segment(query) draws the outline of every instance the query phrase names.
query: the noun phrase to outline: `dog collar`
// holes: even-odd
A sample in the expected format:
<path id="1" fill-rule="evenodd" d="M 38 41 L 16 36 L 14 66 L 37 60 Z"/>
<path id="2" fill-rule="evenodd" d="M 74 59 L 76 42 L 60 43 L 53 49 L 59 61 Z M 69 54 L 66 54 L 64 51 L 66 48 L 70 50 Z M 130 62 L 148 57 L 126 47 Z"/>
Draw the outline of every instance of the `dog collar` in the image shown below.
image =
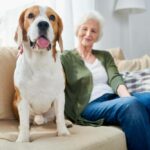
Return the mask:
<path id="1" fill-rule="evenodd" d="M 21 43 L 19 47 L 18 46 L 18 50 L 17 59 L 21 54 L 22 56 L 23 51 L 23 47 Z"/>

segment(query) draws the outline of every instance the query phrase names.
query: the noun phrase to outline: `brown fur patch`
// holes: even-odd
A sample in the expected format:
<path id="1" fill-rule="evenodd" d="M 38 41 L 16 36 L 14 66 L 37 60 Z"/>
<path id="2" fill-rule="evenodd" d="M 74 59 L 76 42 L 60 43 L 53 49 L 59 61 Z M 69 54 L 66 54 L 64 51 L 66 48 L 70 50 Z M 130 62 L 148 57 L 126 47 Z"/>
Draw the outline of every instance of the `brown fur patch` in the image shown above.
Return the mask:
<path id="1" fill-rule="evenodd" d="M 19 23 L 22 29 L 23 33 L 23 40 L 25 40 L 26 42 L 27 38 L 27 33 L 29 28 L 31 24 L 34 20 L 36 17 L 37 16 L 39 15 L 40 11 L 38 6 L 35 6 L 28 8 L 21 13 L 23 14 L 21 14 L 19 19 Z M 33 14 L 34 17 L 32 19 L 30 18 L 29 17 L 30 14 Z"/>
<path id="2" fill-rule="evenodd" d="M 52 49 L 54 60 L 56 57 L 56 42 L 58 42 L 60 47 L 61 51 L 63 50 L 62 37 L 61 36 L 63 28 L 63 24 L 61 19 L 56 12 L 52 9 L 48 7 L 48 9 L 46 11 L 47 16 L 50 17 L 52 15 L 56 16 L 55 17 L 55 21 L 51 21 L 52 26 L 54 31 L 54 35 L 55 35 L 53 42 Z"/>
<path id="3" fill-rule="evenodd" d="M 21 99 L 21 96 L 18 88 L 16 86 L 15 88 L 15 93 L 13 101 L 13 111 L 15 116 L 19 121 L 19 118 L 17 106 Z"/>

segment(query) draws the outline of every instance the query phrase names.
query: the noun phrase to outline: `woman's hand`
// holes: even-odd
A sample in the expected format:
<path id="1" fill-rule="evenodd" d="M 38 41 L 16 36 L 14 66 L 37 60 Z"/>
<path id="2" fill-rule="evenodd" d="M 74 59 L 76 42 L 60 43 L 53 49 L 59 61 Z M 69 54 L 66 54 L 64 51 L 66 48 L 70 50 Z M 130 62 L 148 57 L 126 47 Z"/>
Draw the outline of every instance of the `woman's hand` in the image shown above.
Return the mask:
<path id="1" fill-rule="evenodd" d="M 119 85 L 117 91 L 117 92 L 120 97 L 124 97 L 131 96 L 129 92 L 128 91 L 128 90 L 125 85 Z"/>

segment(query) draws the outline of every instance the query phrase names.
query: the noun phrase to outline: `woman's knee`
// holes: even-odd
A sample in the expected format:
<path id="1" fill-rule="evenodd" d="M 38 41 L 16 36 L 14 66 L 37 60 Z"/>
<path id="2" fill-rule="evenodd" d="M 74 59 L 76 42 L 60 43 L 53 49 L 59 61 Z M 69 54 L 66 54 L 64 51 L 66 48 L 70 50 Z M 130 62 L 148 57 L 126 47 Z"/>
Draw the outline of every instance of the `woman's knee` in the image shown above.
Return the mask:
<path id="1" fill-rule="evenodd" d="M 144 105 L 138 101 L 136 97 L 131 97 L 126 101 L 128 102 L 124 102 L 120 109 L 120 112 L 118 113 L 118 117 L 121 118 L 135 120 L 139 119 L 145 115 L 147 116 L 147 112 Z"/>
<path id="2" fill-rule="evenodd" d="M 137 100 L 147 107 L 148 108 L 150 109 L 150 92 L 144 92 L 142 93 L 134 93 L 133 96 L 137 98 Z"/>
<path id="3" fill-rule="evenodd" d="M 147 98 L 145 99 L 150 99 L 150 92 L 139 92 L 135 93 L 132 93 L 132 95 L 138 98 L 145 98 L 143 99 Z"/>

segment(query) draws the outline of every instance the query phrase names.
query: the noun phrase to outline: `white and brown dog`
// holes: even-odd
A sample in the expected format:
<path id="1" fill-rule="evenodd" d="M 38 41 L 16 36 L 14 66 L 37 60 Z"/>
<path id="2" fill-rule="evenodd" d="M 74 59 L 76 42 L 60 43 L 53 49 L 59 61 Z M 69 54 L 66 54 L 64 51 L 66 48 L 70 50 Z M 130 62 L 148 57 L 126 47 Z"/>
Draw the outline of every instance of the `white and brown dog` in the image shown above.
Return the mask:
<path id="1" fill-rule="evenodd" d="M 15 38 L 18 43 L 20 47 L 20 53 L 17 61 L 16 68 L 14 74 L 14 83 L 16 92 L 13 103 L 13 107 L 15 112 L 18 116 L 20 123 L 19 130 L 19 134 L 16 142 L 25 142 L 29 141 L 29 130 L 30 122 L 32 121 L 37 124 L 42 124 L 55 119 L 56 117 L 56 122 L 58 135 L 69 135 L 69 132 L 65 124 L 64 113 L 64 109 L 65 97 L 64 95 L 65 81 L 59 53 L 56 53 L 55 45 L 56 47 L 56 42 L 58 42 L 62 50 L 62 42 L 61 33 L 63 28 L 61 19 L 56 12 L 52 9 L 48 7 L 33 6 L 23 11 L 19 19 L 19 23 L 16 34 Z"/>

